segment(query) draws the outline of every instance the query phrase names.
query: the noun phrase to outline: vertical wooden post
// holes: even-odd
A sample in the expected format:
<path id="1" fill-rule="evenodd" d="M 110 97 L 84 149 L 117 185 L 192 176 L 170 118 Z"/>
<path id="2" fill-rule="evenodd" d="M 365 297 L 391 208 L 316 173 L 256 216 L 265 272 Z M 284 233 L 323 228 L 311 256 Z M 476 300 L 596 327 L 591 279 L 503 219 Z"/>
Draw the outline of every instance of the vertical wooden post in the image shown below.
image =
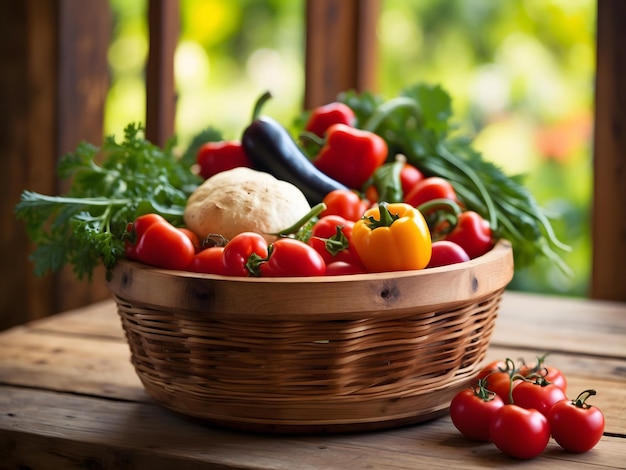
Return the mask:
<path id="1" fill-rule="evenodd" d="M 598 0 L 597 25 L 597 60 L 594 147 L 594 193 L 592 223 L 592 237 L 593 241 L 591 298 L 626 301 L 626 277 L 624 270 L 626 263 L 626 89 L 624 85 L 626 79 L 626 3 L 622 0 Z"/>
<path id="2" fill-rule="evenodd" d="M 161 146 L 175 134 L 176 97 L 174 69 L 174 56 L 179 34 L 179 0 L 149 0 L 148 7 L 149 39 L 149 53 L 146 74 L 146 135 L 147 139 L 156 144 Z"/>
<path id="3" fill-rule="evenodd" d="M 24 224 L 16 219 L 13 212 L 22 191 L 27 188 L 39 192 L 52 192 L 56 190 L 55 167 L 57 144 L 56 128 L 54 124 L 54 111 L 56 104 L 56 51 L 54 46 L 56 35 L 56 6 L 51 2 L 28 0 L 2 5 L 0 13 L 0 100 L 3 110 L 0 120 L 0 224 L 0 329 L 50 314 L 53 310 L 54 284 L 53 277 L 35 278 L 28 257 L 32 247 L 26 236 Z"/>
<path id="4" fill-rule="evenodd" d="M 56 194 L 62 187 L 56 175 L 56 162 L 61 155 L 75 148 L 79 141 L 86 140 L 97 145 L 102 142 L 104 105 L 108 82 L 107 52 L 110 38 L 109 0 L 56 0 L 25 0 L 18 2 L 4 2 L 0 8 L 0 94 L 3 110 L 0 120 L 0 240 L 0 329 L 96 301 L 109 296 L 101 277 L 96 275 L 93 283 L 78 282 L 69 269 L 55 276 L 35 277 L 28 257 L 33 248 L 26 236 L 23 222 L 16 220 L 13 211 L 22 191 L 27 189 L 47 194 Z"/>
<path id="5" fill-rule="evenodd" d="M 107 56 L 111 33 L 111 19 L 110 8 L 107 0 L 60 0 L 58 15 L 58 55 L 57 104 L 56 115 L 51 124 L 56 124 L 58 140 L 57 155 L 60 156 L 74 149 L 80 141 L 87 141 L 100 146 L 104 136 L 104 109 L 109 85 L 108 62 Z M 63 311 L 85 305 L 111 296 L 105 284 L 105 270 L 101 267 L 94 272 L 93 281 L 77 281 L 71 268 L 67 267 L 56 276 L 56 292 L 55 311 Z M 61 192 L 66 188 L 60 186 L 56 191 Z"/>
<path id="6" fill-rule="evenodd" d="M 359 91 L 375 91 L 376 85 L 375 66 L 377 59 L 377 48 L 376 27 L 380 6 L 380 0 L 306 0 L 306 56 L 305 101 L 304 106 L 308 108 L 333 101 L 340 91 L 352 89 Z"/>

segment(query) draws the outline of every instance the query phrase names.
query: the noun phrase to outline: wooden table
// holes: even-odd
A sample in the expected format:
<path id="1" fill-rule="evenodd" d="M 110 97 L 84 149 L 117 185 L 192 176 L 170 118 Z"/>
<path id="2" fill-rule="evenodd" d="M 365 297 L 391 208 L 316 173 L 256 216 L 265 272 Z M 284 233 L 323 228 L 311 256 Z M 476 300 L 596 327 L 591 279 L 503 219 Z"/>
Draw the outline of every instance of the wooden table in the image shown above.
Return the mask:
<path id="1" fill-rule="evenodd" d="M 446 416 L 427 423 L 392 430 L 355 434 L 294 436 L 250 434 L 232 431 L 196 422 L 168 411 L 147 397 L 129 361 L 129 352 L 113 302 L 108 301 L 15 328 L 0 334 L 0 469 L 189 469 L 385 469 L 518 467 L 547 468 L 626 468 L 626 304 L 607 303 L 506 292 L 487 360 L 505 357 L 531 359 L 550 350 L 549 361 L 566 373 L 571 395 L 592 387 L 599 392 L 590 401 L 605 412 L 606 428 L 602 440 L 591 452 L 578 455 L 565 452 L 552 440 L 542 455 L 532 461 L 516 461 L 504 455 L 489 443 L 470 443 L 459 434 Z"/>

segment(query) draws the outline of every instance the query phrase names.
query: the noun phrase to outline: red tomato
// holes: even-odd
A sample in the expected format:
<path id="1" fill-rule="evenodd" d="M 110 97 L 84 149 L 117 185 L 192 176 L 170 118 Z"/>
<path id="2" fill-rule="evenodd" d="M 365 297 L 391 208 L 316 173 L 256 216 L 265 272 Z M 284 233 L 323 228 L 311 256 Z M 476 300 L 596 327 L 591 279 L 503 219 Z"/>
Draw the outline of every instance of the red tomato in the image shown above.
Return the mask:
<path id="1" fill-rule="evenodd" d="M 513 362 L 509 360 L 505 361 L 494 361 L 483 368 L 476 377 L 476 380 L 485 379 L 485 387 L 489 390 L 495 393 L 506 403 L 510 403 L 510 398 L 511 386 L 515 387 L 519 381 L 512 379 L 516 372 Z"/>
<path id="2" fill-rule="evenodd" d="M 251 274 L 246 265 L 253 253 L 263 260 L 268 257 L 268 246 L 267 242 L 262 235 L 254 232 L 244 232 L 235 236 L 226 244 L 223 254 L 225 273 L 231 276 L 241 276 L 246 277 Z"/>
<path id="3" fill-rule="evenodd" d="M 342 261 L 357 265 L 361 264 L 360 260 L 353 247 L 351 242 L 352 230 L 355 223 L 337 215 L 329 215 L 320 218 L 313 226 L 308 244 L 317 250 L 324 260 L 326 264 L 337 261 Z"/>
<path id="4" fill-rule="evenodd" d="M 546 353 L 542 356 L 537 358 L 537 361 L 535 365 L 526 365 L 520 368 L 519 373 L 525 377 L 531 378 L 536 375 L 540 375 L 546 380 L 558 386 L 565 392 L 567 392 L 567 379 L 561 370 L 551 365 L 546 365 L 545 362 L 547 355 Z"/>
<path id="5" fill-rule="evenodd" d="M 452 422 L 457 429 L 466 437 L 473 440 L 481 441 L 485 441 L 489 440 L 489 429 L 491 421 L 495 413 L 504 403 L 500 397 L 493 393 L 488 392 L 483 388 L 477 387 L 473 389 L 466 389 L 461 391 L 455 395 L 451 402 L 449 411 Z"/>
<path id="6" fill-rule="evenodd" d="M 125 242 L 125 254 L 128 259 L 136 259 L 136 246 L 138 241 L 143 235 L 148 227 L 155 223 L 168 223 L 165 218 L 158 214 L 154 213 L 148 213 L 138 217 L 132 222 L 127 225 L 126 233 L 124 234 Z"/>
<path id="7" fill-rule="evenodd" d="M 195 254 L 195 248 L 189 237 L 172 225 L 167 222 L 156 222 L 146 228 L 143 234 L 138 240 L 134 248 L 134 255 L 136 260 L 160 268 L 179 270 L 186 269 L 193 259 Z"/>
<path id="8" fill-rule="evenodd" d="M 421 171 L 413 165 L 406 163 L 403 167 L 400 174 L 400 178 L 402 190 L 404 195 L 408 194 L 418 182 L 422 181 L 424 177 Z"/>
<path id="9" fill-rule="evenodd" d="M 192 272 L 212 274 L 226 275 L 226 271 L 223 256 L 224 247 L 215 246 L 207 248 L 197 253 L 194 257 L 187 269 Z"/>
<path id="10" fill-rule="evenodd" d="M 404 201 L 412 206 L 417 207 L 426 202 L 436 199 L 450 199 L 456 202 L 457 198 L 456 193 L 451 183 L 446 179 L 439 177 L 428 177 L 418 182 L 404 197 Z"/>
<path id="11" fill-rule="evenodd" d="M 547 416 L 552 406 L 559 401 L 566 399 L 566 394 L 561 388 L 553 384 L 540 379 L 537 381 L 521 381 L 514 388 L 512 392 L 513 402 L 517 405 L 527 409 L 532 408 Z"/>
<path id="12" fill-rule="evenodd" d="M 349 221 L 356 221 L 360 219 L 368 206 L 369 206 L 369 202 L 361 199 L 361 198 L 355 191 L 338 189 L 339 190 L 333 190 L 324 197 L 323 202 L 326 206 L 326 209 L 319 215 L 322 217 L 329 215 L 338 215 Z"/>
<path id="13" fill-rule="evenodd" d="M 261 264 L 259 268 L 260 272 L 263 277 L 285 277 L 316 276 L 324 276 L 326 269 L 326 265 L 322 257 L 316 250 L 306 243 L 292 238 L 280 238 L 273 243 L 269 248 L 269 259 Z"/>
<path id="14" fill-rule="evenodd" d="M 247 167 L 252 168 L 252 163 L 249 158 L 245 153 L 239 141 L 219 141 L 217 142 L 207 142 L 200 147 L 197 154 L 197 163 L 199 167 L 199 173 L 202 178 L 206 179 L 220 172 L 239 167 Z"/>
<path id="15" fill-rule="evenodd" d="M 429 268 L 448 265 L 463 262 L 471 260 L 469 256 L 462 247 L 455 243 L 447 240 L 439 240 L 432 243 L 432 251 L 431 258 L 427 266 Z"/>
<path id="16" fill-rule="evenodd" d="M 520 459 L 530 459 L 540 454 L 546 447 L 550 438 L 550 428 L 547 418 L 537 410 L 523 408 L 514 404 L 506 404 L 495 412 L 490 424 L 489 437 L 498 449 L 510 456 Z"/>
<path id="17" fill-rule="evenodd" d="M 195 233 L 188 229 L 184 227 L 177 228 L 188 237 L 194 246 L 195 248 L 196 253 L 200 251 L 201 249 L 201 243 L 198 237 Z"/>
<path id="18" fill-rule="evenodd" d="M 367 270 L 363 267 L 361 263 L 355 264 L 343 261 L 334 261 L 326 265 L 326 270 L 325 275 L 328 276 L 344 275 L 363 274 L 367 273 Z"/>
<path id="19" fill-rule="evenodd" d="M 602 437 L 605 426 L 605 419 L 601 410 L 594 406 L 584 403 L 588 397 L 596 394 L 595 390 L 585 390 L 574 400 L 563 400 L 555 404 L 551 409 L 548 415 L 552 436 L 561 447 L 570 452 L 579 453 L 588 451 L 594 447 Z"/>

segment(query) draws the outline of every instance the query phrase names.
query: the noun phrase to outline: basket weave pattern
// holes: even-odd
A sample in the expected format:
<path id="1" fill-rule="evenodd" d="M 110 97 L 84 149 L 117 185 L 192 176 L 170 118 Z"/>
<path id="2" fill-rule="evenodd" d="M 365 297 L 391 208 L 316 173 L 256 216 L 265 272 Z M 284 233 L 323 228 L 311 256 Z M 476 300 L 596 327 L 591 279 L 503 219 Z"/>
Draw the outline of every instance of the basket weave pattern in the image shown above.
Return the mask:
<path id="1" fill-rule="evenodd" d="M 335 318 L 286 312 L 275 318 L 256 315 L 216 315 L 178 307 L 158 305 L 127 298 L 114 287 L 114 296 L 131 351 L 132 362 L 148 394 L 167 407 L 183 414 L 243 429 L 279 431 L 320 431 L 374 429 L 427 420 L 445 411 L 453 394 L 466 385 L 484 359 L 494 327 L 501 296 L 508 278 L 503 285 L 485 295 L 434 309 L 427 309 L 371 310 L 359 317 L 352 312 Z"/>

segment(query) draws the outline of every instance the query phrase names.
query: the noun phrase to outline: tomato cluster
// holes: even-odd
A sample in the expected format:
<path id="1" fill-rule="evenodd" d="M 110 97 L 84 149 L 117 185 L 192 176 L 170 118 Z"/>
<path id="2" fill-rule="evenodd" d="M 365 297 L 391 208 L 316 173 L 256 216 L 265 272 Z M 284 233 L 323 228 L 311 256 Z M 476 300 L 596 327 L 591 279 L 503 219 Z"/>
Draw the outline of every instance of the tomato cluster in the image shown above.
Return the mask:
<path id="1" fill-rule="evenodd" d="M 605 423 L 603 414 L 599 408 L 586 403 L 587 398 L 596 394 L 595 390 L 585 390 L 572 400 L 566 397 L 567 384 L 564 374 L 553 366 L 545 365 L 545 355 L 538 359 L 534 366 L 521 365 L 517 368 L 511 359 L 493 362 L 487 365 L 479 372 L 471 388 L 460 391 L 452 400 L 450 406 L 450 415 L 453 425 L 468 439 L 479 441 L 490 441 L 504 453 L 518 459 L 532 459 L 544 451 L 551 437 L 565 450 L 575 453 L 586 452 L 593 448 L 602 437 Z"/>
<path id="2" fill-rule="evenodd" d="M 294 238 L 280 238 L 269 245 L 262 235 L 252 232 L 243 232 L 228 240 L 212 239 L 203 242 L 210 245 L 205 247 L 189 229 L 175 227 L 158 214 L 147 214 L 137 218 L 127 229 L 125 254 L 127 258 L 164 269 L 185 270 L 193 272 L 243 277 L 252 276 L 278 277 L 303 276 L 320 276 L 326 274 L 326 263 L 320 253 L 310 245 Z"/>

